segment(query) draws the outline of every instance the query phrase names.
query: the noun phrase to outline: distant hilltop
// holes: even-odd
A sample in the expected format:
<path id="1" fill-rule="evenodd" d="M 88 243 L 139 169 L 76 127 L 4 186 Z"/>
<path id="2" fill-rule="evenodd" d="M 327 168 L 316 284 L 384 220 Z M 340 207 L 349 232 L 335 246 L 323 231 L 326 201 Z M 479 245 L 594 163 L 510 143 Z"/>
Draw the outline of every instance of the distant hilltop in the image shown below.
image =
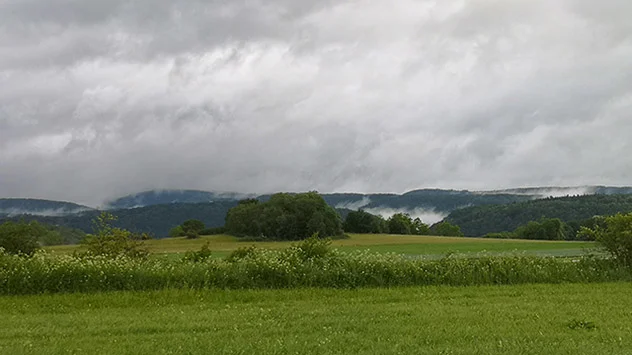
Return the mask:
<path id="1" fill-rule="evenodd" d="M 331 206 L 341 209 L 357 210 L 361 208 L 376 213 L 405 210 L 411 213 L 434 213 L 438 216 L 447 214 L 456 209 L 472 206 L 518 202 L 541 198 L 566 196 L 632 194 L 632 187 L 586 186 L 576 187 L 532 187 L 482 191 L 439 189 L 419 189 L 400 194 L 378 193 L 326 193 L 321 195 Z M 219 192 L 192 190 L 163 189 L 145 191 L 124 196 L 106 202 L 98 209 L 107 210 L 126 209 L 168 204 L 182 204 L 238 201 L 247 198 L 257 198 L 264 201 L 271 195 L 260 195 L 232 192 Z M 93 210 L 94 208 L 69 202 L 34 199 L 8 198 L 10 199 L 0 199 L 0 216 L 15 215 L 36 215 L 55 216 L 73 214 Z"/>
<path id="2" fill-rule="evenodd" d="M 632 198 L 632 187 L 583 186 L 579 187 L 533 187 L 487 191 L 450 190 L 438 189 L 419 189 L 400 194 L 379 193 L 375 194 L 349 193 L 333 193 L 321 194 L 326 202 L 337 210 L 343 218 L 352 210 L 362 209 L 370 213 L 389 217 L 396 213 L 406 213 L 429 224 L 446 219 L 463 224 L 463 229 L 471 235 L 480 235 L 510 227 L 527 219 L 538 219 L 550 204 L 556 206 L 550 217 L 557 217 L 560 201 L 554 201 L 542 205 L 529 203 L 552 197 L 575 196 L 612 196 L 627 199 L 614 203 L 597 198 L 594 202 L 601 211 L 609 212 L 608 206 L 627 211 L 628 197 Z M 135 231 L 151 233 L 158 237 L 166 236 L 169 229 L 190 218 L 202 220 L 209 228 L 223 226 L 227 211 L 244 198 L 256 198 L 265 202 L 272 195 L 259 195 L 236 193 L 223 193 L 194 190 L 151 190 L 121 197 L 113 200 L 98 209 L 69 202 L 18 198 L 0 199 L 0 220 L 15 219 L 39 220 L 44 223 L 80 229 L 86 232 L 91 232 L 93 219 L 103 210 L 109 210 L 119 218 L 117 224 L 121 227 Z M 532 215 L 512 218 L 517 213 L 515 209 L 530 211 Z M 479 219 L 484 215 L 486 220 L 495 221 L 493 225 L 487 226 Z M 496 208 L 503 205 L 511 208 Z M 577 199 L 571 199 L 571 205 Z M 594 201 L 584 199 L 576 201 Z"/>

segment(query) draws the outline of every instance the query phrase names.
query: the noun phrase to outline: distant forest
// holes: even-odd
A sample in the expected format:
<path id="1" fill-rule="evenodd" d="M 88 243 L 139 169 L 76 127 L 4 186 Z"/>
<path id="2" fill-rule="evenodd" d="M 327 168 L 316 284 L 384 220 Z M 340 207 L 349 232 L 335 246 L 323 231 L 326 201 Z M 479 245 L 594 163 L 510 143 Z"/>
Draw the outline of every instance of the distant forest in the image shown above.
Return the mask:
<path id="1" fill-rule="evenodd" d="M 469 207 L 453 211 L 446 220 L 461 227 L 462 232 L 468 236 L 477 237 L 490 233 L 509 232 L 532 221 L 537 221 L 543 218 L 558 218 L 567 223 L 579 223 L 596 216 L 612 215 L 620 212 L 624 213 L 632 212 L 632 195 L 588 195 L 583 196 L 551 198 L 501 205 L 493 205 Z"/>
<path id="2" fill-rule="evenodd" d="M 632 195 L 593 195 L 553 198 L 534 200 L 532 196 L 481 194 L 464 191 L 438 190 L 419 190 L 400 195 L 378 194 L 369 195 L 351 194 L 323 194 L 323 199 L 337 211 L 343 221 L 350 212 L 362 208 L 389 208 L 393 210 L 410 210 L 434 204 L 435 210 L 455 208 L 462 204 L 479 205 L 452 210 L 445 221 L 460 227 L 464 236 L 477 237 L 492 233 L 510 232 L 533 221 L 539 221 L 543 218 L 558 218 L 576 230 L 580 224 L 594 216 L 632 212 Z M 110 210 L 118 219 L 114 225 L 138 233 L 147 233 L 157 238 L 167 237 L 171 229 L 190 219 L 200 220 L 209 228 L 225 226 L 227 211 L 238 205 L 239 201 L 227 199 L 214 202 L 200 203 L 170 203 L 135 208 Z M 88 233 L 92 232 L 92 222 L 100 212 L 96 210 L 85 211 L 61 216 L 45 216 L 29 215 L 0 216 L 0 221 L 15 220 L 37 221 L 45 224 L 81 230 Z M 38 205 L 35 200 L 25 202 L 17 207 L 42 210 L 60 207 L 48 202 Z M 85 207 L 77 205 L 62 205 L 67 211 Z M 5 200 L 6 207 L 16 208 L 16 201 Z M 260 201 L 268 200 L 270 196 L 259 196 Z"/>

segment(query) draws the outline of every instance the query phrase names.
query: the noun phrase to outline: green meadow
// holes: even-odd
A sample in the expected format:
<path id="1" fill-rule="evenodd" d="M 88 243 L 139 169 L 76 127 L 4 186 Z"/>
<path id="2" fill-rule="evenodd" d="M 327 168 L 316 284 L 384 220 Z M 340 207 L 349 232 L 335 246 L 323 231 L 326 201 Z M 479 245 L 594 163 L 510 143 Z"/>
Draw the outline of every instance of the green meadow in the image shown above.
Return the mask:
<path id="1" fill-rule="evenodd" d="M 322 289 L 260 290 L 172 290 L 83 294 L 65 294 L 0 297 L 0 354 L 337 354 L 629 354 L 632 347 L 632 311 L 629 306 L 632 283 L 602 283 L 596 284 L 526 285 L 453 287 L 441 286 L 344 290 Z"/>
<path id="2" fill-rule="evenodd" d="M 597 246 L 592 242 L 541 241 L 510 239 L 496 239 L 399 235 L 365 234 L 351 234 L 350 238 L 332 241 L 332 247 L 345 251 L 358 250 L 368 250 L 381 253 L 393 253 L 417 256 L 439 257 L 449 253 L 467 254 L 472 253 L 509 253 L 518 252 L 542 256 L 574 256 L 583 255 L 587 251 L 591 251 Z M 197 239 L 173 238 L 150 240 L 145 242 L 150 252 L 157 254 L 181 254 L 187 251 L 199 250 L 202 246 L 208 243 L 210 249 L 215 257 L 222 257 L 239 248 L 250 246 L 267 249 L 284 249 L 297 242 L 263 242 L 241 241 L 234 237 L 223 235 L 217 236 L 203 236 Z M 74 245 L 49 247 L 45 249 L 53 254 L 70 254 L 82 247 Z"/>

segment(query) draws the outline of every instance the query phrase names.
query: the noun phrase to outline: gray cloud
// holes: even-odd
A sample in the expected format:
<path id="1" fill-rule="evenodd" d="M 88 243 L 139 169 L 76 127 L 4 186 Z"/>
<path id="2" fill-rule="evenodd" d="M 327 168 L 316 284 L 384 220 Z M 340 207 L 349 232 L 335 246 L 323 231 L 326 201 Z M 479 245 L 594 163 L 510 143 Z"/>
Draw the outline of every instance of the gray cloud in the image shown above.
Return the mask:
<path id="1" fill-rule="evenodd" d="M 632 26 L 626 15 L 632 11 L 629 1 L 542 0 L 358 1 L 142 1 L 6 0 L 0 7 L 0 196 L 21 196 L 63 199 L 94 205 L 114 196 L 149 188 L 190 188 L 225 191 L 262 192 L 293 190 L 396 192 L 422 187 L 487 189 L 528 185 L 629 184 L 632 161 L 628 136 L 632 128 Z"/>

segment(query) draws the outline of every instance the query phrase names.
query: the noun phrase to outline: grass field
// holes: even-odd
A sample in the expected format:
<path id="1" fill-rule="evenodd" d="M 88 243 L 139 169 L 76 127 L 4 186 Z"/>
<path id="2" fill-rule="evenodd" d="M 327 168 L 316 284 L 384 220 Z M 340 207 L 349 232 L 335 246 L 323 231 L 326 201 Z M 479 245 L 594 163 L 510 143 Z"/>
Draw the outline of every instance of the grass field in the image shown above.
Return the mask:
<path id="1" fill-rule="evenodd" d="M 352 234 L 350 239 L 334 240 L 332 246 L 345 250 L 366 249 L 384 253 L 389 252 L 419 256 L 440 256 L 450 252 L 459 253 L 478 253 L 482 252 L 499 253 L 505 253 L 517 251 L 538 255 L 561 256 L 571 256 L 582 255 L 586 249 L 591 249 L 596 246 L 593 242 L 542 241 L 516 240 L 422 236 Z M 255 245 L 260 248 L 279 249 L 286 248 L 296 242 L 242 242 L 232 236 L 206 236 L 191 240 L 183 238 L 169 238 L 145 242 L 152 253 L 165 254 L 177 254 L 192 250 L 199 250 L 203 244 L 208 243 L 215 256 L 223 256 L 240 247 Z M 76 250 L 77 246 L 55 246 L 45 248 L 55 254 L 68 254 Z"/>
<path id="2" fill-rule="evenodd" d="M 5 354 L 247 354 L 562 354 L 629 354 L 632 347 L 632 311 L 629 307 L 631 283 L 583 284 L 464 287 L 433 287 L 345 290 L 315 289 L 263 291 L 209 291 L 171 290 L 152 292 L 132 292 L 0 297 L 0 353 Z"/>

